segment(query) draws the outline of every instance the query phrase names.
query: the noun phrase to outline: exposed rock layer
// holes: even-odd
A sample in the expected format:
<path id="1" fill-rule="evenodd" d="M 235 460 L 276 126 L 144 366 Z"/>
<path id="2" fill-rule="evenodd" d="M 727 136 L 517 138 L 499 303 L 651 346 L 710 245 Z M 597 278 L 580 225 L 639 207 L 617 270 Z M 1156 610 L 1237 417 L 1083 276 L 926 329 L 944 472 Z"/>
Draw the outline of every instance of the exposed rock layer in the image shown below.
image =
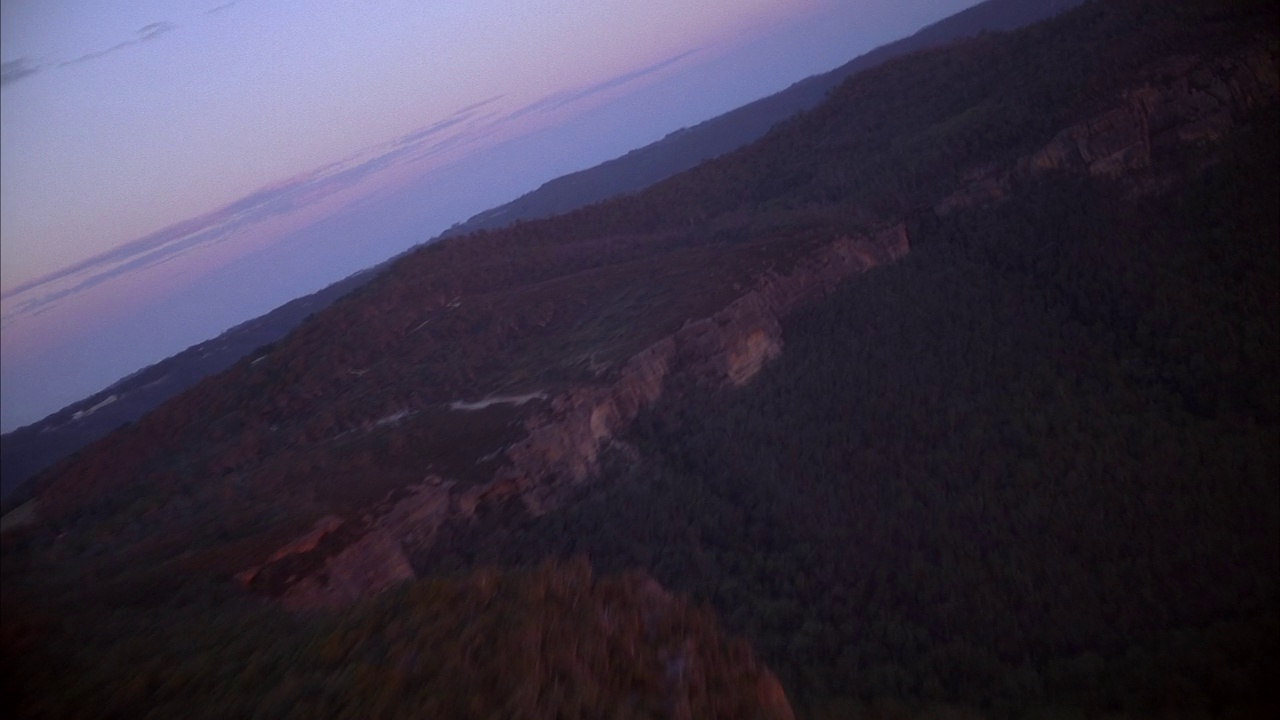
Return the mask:
<path id="1" fill-rule="evenodd" d="M 279 598 L 286 607 L 299 610 L 337 607 L 414 577 L 403 550 L 430 547 L 440 527 L 449 519 L 469 519 L 482 508 L 518 498 L 527 512 L 539 515 L 554 506 L 559 489 L 584 481 L 595 471 L 600 450 L 631 423 L 642 408 L 656 402 L 674 379 L 712 385 L 744 385 L 783 350 L 780 319 L 803 304 L 826 296 L 844 279 L 904 256 L 909 250 L 906 230 L 901 224 L 869 237 L 836 239 L 797 264 L 790 273 L 764 275 L 751 290 L 709 317 L 687 321 L 681 328 L 634 355 L 604 382 L 574 387 L 550 399 L 547 409 L 525 419 L 526 437 L 505 449 L 506 462 L 489 482 L 460 491 L 454 482 L 433 475 L 372 511 L 360 524 L 330 516 L 320 520 L 310 532 L 280 549 L 262 563 L 237 576 L 246 587 Z"/>
<path id="2" fill-rule="evenodd" d="M 821 298 L 847 278 L 907 254 L 909 242 L 901 224 L 869 237 L 837 239 L 802 261 L 789 273 L 764 275 L 754 288 L 712 316 L 686 322 L 681 328 L 634 355 L 603 382 L 574 387 L 551 399 L 548 407 L 525 420 L 526 437 L 505 449 L 506 462 L 490 481 L 460 491 L 452 482 L 432 477 L 376 510 L 361 529 L 315 530 L 246 574 L 253 584 L 263 567 L 296 562 L 301 553 L 319 553 L 326 547 L 335 554 L 308 573 L 294 577 L 280 595 L 290 607 L 326 607 L 346 602 L 412 576 L 402 550 L 430 547 L 441 525 L 452 519 L 468 519 L 487 506 L 518 499 L 526 511 L 536 515 L 552 509 L 562 488 L 585 481 L 595 471 L 599 451 L 675 380 L 715 385 L 742 385 L 782 351 L 781 318 L 805 303 Z M 1214 60 L 1178 57 L 1148 71 L 1146 84 L 1126 93 L 1115 107 L 1061 131 L 1038 150 L 1003 168 L 987 166 L 968 173 L 961 188 L 933 207 L 939 215 L 1001 199 L 1020 184 L 1056 173 L 1115 178 L 1148 169 L 1163 149 L 1215 140 L 1243 119 L 1253 107 L 1274 102 L 1280 92 L 1275 47 L 1259 47 Z"/>
<path id="3" fill-rule="evenodd" d="M 1114 107 L 1059 132 L 1045 145 L 1006 168 L 982 167 L 967 174 L 964 185 L 933 207 L 941 215 L 981 203 L 1001 200 L 1019 184 L 1057 173 L 1113 178 L 1149 168 L 1160 153 L 1178 146 L 1216 141 L 1257 107 L 1275 101 L 1280 94 L 1280 75 L 1277 71 L 1277 47 L 1259 46 L 1211 61 L 1195 57 L 1175 57 L 1148 70 L 1144 84 L 1125 93 Z"/>
<path id="4" fill-rule="evenodd" d="M 753 378 L 767 362 L 781 354 L 782 346 L 781 318 L 801 304 L 826 295 L 842 280 L 905 255 L 909 248 L 905 227 L 896 226 L 871 237 L 838 239 L 804 260 L 788 275 L 765 275 L 755 288 L 710 317 L 692 321 L 629 359 L 610 383 L 573 388 L 552 400 L 549 410 L 526 421 L 527 436 L 506 450 L 507 463 L 490 483 L 468 490 L 459 504 L 467 516 L 481 503 L 501 501 L 518 494 L 529 513 L 538 514 L 550 509 L 557 486 L 582 482 L 594 471 L 599 450 L 634 419 L 640 410 L 658 399 L 669 382 L 678 377 L 710 385 L 741 385 Z"/>
<path id="5" fill-rule="evenodd" d="M 325 516 L 309 532 L 275 552 L 264 562 L 238 574 L 235 578 L 247 588 L 278 598 L 286 608 L 297 611 L 343 607 L 365 596 L 375 594 L 402 581 L 412 579 L 414 574 L 398 539 L 381 527 L 357 528 L 337 516 Z"/>
<path id="6" fill-rule="evenodd" d="M 291 585 L 280 599 L 284 607 L 291 610 L 342 608 L 364 597 L 374 595 L 416 576 L 398 541 L 381 529 L 372 529 L 336 554 L 326 559 L 321 569 Z"/>

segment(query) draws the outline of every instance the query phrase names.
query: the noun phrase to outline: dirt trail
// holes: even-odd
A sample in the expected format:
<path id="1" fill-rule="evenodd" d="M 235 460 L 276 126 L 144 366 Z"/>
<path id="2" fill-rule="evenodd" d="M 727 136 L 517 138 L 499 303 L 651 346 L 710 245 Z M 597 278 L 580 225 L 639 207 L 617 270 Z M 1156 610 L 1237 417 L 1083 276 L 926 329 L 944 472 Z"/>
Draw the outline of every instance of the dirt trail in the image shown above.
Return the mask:
<path id="1" fill-rule="evenodd" d="M 453 410 L 470 411 L 480 410 L 495 404 L 503 404 L 522 405 L 532 400 L 539 399 L 546 399 L 547 395 L 541 391 L 515 396 L 494 396 L 473 402 L 457 401 L 449 403 L 449 408 Z"/>

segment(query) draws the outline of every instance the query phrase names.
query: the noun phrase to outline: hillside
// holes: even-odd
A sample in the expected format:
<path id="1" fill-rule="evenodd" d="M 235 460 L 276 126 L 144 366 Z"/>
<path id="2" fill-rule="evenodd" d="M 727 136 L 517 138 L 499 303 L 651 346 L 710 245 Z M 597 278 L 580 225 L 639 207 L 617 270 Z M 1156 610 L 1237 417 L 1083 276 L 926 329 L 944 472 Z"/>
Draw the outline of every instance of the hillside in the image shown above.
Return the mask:
<path id="1" fill-rule="evenodd" d="M 709 605 L 774 669 L 800 717 L 988 715 L 1244 716 L 1274 711 L 1280 565 L 1280 422 L 1277 176 L 1277 13 L 1268 2 L 1091 2 L 1042 25 L 913 54 L 846 79 L 823 103 L 746 146 L 637 193 L 547 219 L 445 240 L 416 250 L 282 339 L 54 467 L 14 494 L 4 536 L 6 614 L 6 630 L 52 662 L 130 668 L 174 627 L 210 619 L 249 629 L 244 605 L 283 625 L 290 612 L 342 622 L 368 613 L 395 628 L 402 588 L 584 554 L 609 573 L 641 568 L 678 593 Z M 727 672 L 762 675 L 753 657 L 733 653 Z M 51 631 L 30 615 L 35 596 L 54 614 Z M 503 635 L 477 655 L 493 658 L 513 638 Z M 214 641 L 189 651 L 203 658 L 226 646 Z M 375 696 L 344 685 L 342 702 Z M 113 687 L 110 672 L 81 697 Z M 167 607 L 163 622 L 136 609 Z M 273 675 L 254 696 L 281 688 Z"/>
<path id="2" fill-rule="evenodd" d="M 1080 0 L 987 0 L 905 38 L 873 50 L 832 71 L 800 81 L 788 89 L 692 127 L 676 131 L 663 140 L 597 166 L 556 179 L 510 203 L 489 210 L 440 234 L 442 238 L 508 225 L 519 220 L 550 216 L 624 193 L 633 192 L 757 139 L 776 123 L 819 103 L 828 91 L 849 75 L 875 66 L 891 58 L 987 31 L 1009 30 L 1038 21 L 1077 4 Z M 39 421 L 0 436 L 0 498 L 38 472 L 125 423 L 131 422 L 201 379 L 226 368 L 253 350 L 282 338 L 310 314 L 325 307 L 372 277 L 380 268 L 371 268 L 238 326 L 134 374 Z"/>
<path id="3" fill-rule="evenodd" d="M 1050 181 L 1002 202 L 915 225 L 910 257 L 837 292 L 828 302 L 783 324 L 786 351 L 745 390 L 672 393 L 641 415 L 609 454 L 601 477 L 553 513 L 534 518 L 511 514 L 446 527 L 422 567 L 467 567 L 478 562 L 519 566 L 548 556 L 589 552 L 599 568 L 647 567 L 663 584 L 714 604 L 730 629 L 751 638 L 801 710 L 823 717 L 849 717 L 871 697 L 943 701 L 1007 717 L 1043 704 L 1082 708 L 1083 716 L 1268 717 L 1278 705 L 1270 680 L 1279 668 L 1280 382 L 1274 361 L 1280 348 L 1279 219 L 1270 197 L 1280 189 L 1274 108 L 1175 191 L 1126 199 L 1111 185 L 1068 179 Z M 1200 167 L 1204 154 L 1166 158 Z"/>
<path id="4" fill-rule="evenodd" d="M 672 597 L 652 580 L 637 573 L 595 579 L 584 560 L 515 573 L 484 569 L 467 575 L 412 583 L 346 616 L 288 620 L 230 599 L 215 607 L 202 600 L 208 624 L 193 629 L 182 614 L 165 605 L 118 608 L 114 615 L 83 608 L 67 627 L 35 622 L 19 628 L 6 616 L 5 705 L 25 717 L 80 717 L 86 713 L 79 697 L 93 697 L 96 717 L 419 718 L 423 717 L 590 718 L 699 718 L 731 720 L 789 720 L 793 717 L 779 683 L 754 658 L 745 642 L 724 640 L 710 612 Z M 152 635 L 104 643 L 94 623 L 111 624 L 126 619 L 147 624 Z M 15 642 L 28 647 L 61 646 L 67 636 L 98 636 L 56 658 L 38 649 L 12 656 Z M 5 615 L 26 610 L 8 603 Z M 104 652 L 118 662 L 101 663 Z M 477 652 L 484 648 L 503 648 L 502 652 Z M 19 671 L 27 683 L 14 682 Z"/>
<path id="5" fill-rule="evenodd" d="M 786 89 L 689 128 L 681 128 L 658 141 L 591 168 L 556 178 L 515 200 L 479 214 L 449 229 L 441 236 L 448 237 L 502 227 L 523 220 L 549 217 L 613 197 L 637 191 L 760 138 L 774 125 L 819 104 L 829 91 L 856 73 L 871 69 L 893 58 L 989 32 L 1013 30 L 1047 18 L 1079 4 L 1082 0 L 987 0 L 904 38 L 877 48 L 833 70 L 801 80 Z"/>
<path id="6" fill-rule="evenodd" d="M 309 295 L 291 301 L 270 312 L 229 329 L 215 338 L 198 344 L 123 378 L 105 389 L 33 423 L 0 436 L 0 498 L 6 497 L 12 490 L 35 474 L 124 424 L 133 422 L 171 397 L 193 386 L 202 379 L 225 369 L 254 350 L 281 338 L 305 319 L 369 279 L 378 271 L 374 268 L 354 275 Z"/>

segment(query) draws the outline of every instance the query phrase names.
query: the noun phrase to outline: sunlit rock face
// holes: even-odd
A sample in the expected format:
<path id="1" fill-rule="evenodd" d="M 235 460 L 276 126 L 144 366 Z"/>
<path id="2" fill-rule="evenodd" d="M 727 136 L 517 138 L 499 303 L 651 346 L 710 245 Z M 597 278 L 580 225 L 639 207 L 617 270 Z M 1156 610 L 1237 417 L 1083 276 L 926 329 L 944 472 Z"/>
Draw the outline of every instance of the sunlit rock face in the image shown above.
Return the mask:
<path id="1" fill-rule="evenodd" d="M 398 667 L 414 668 L 418 653 L 437 652 L 449 657 L 453 674 L 446 694 L 461 698 L 484 697 L 486 716 L 507 717 L 515 707 L 531 716 L 556 716 L 564 697 L 543 691 L 570 678 L 577 688 L 591 688 L 592 705 L 584 717 L 608 717 L 618 708 L 634 707 L 637 699 L 673 719 L 792 720 L 795 716 L 780 682 L 744 641 L 725 636 L 710 610 L 671 593 L 642 571 L 597 578 L 584 557 L 568 562 L 547 562 L 529 571 L 505 571 L 489 568 L 409 584 L 398 592 L 367 604 L 361 631 L 331 636 L 326 646 L 336 654 L 364 656 L 364 649 L 394 633 Z M 324 561 L 324 569 L 292 584 L 279 600 L 289 610 L 308 613 L 340 608 L 385 589 L 389 580 L 400 584 L 399 551 L 385 532 L 379 529 L 351 540 L 347 523 L 330 515 L 274 556 L 271 563 L 240 579 L 253 585 L 271 581 L 270 576 L 327 544 L 352 540 L 344 549 Z M 509 681 L 494 687 L 482 687 L 495 663 Z M 447 713 L 452 718 L 457 711 L 451 700 L 438 697 Z M 419 496 L 419 508 L 431 504 Z"/>

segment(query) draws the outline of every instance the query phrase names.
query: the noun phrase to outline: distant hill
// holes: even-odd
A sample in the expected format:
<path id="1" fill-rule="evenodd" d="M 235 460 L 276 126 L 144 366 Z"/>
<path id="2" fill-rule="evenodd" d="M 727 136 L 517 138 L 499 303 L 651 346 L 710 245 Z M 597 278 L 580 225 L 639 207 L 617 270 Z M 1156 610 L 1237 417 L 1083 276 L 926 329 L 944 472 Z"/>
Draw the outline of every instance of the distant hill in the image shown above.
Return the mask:
<path id="1" fill-rule="evenodd" d="M 446 231 L 441 237 L 461 235 L 483 229 L 500 228 L 520 220 L 549 217 L 622 194 L 634 192 L 758 139 L 777 123 L 818 105 L 830 90 L 852 75 L 875 67 L 890 59 L 987 32 L 1013 30 L 1052 16 L 1080 4 L 1083 0 L 988 0 L 924 28 L 909 37 L 881 46 L 831 71 L 806 78 L 781 91 L 691 127 L 674 131 L 663 139 L 596 166 L 552 180 L 513 201 L 478 214 Z"/>
<path id="2" fill-rule="evenodd" d="M 662 140 L 592 168 L 558 178 L 513 201 L 479 214 L 441 234 L 441 238 L 504 226 L 518 220 L 555 215 L 624 193 L 634 192 L 759 138 L 778 122 L 817 105 L 832 88 L 851 75 L 876 66 L 889 59 L 984 32 L 1011 30 L 1049 17 L 1083 0 L 988 0 L 904 38 L 871 51 L 834 70 L 799 81 L 787 89 L 690 128 L 678 130 Z M 306 318 L 374 277 L 380 268 L 372 268 L 287 304 L 142 370 L 39 421 L 0 436 L 0 499 L 33 475 L 125 423 L 132 422 L 167 399 L 222 370 L 256 348 L 279 340 Z"/>
<path id="3" fill-rule="evenodd" d="M 310 315 L 326 307 L 375 275 L 379 268 L 371 268 L 348 277 L 312 294 L 297 298 L 263 315 L 240 324 L 207 341 L 200 343 L 125 377 L 103 390 L 70 405 L 32 424 L 18 428 L 0 437 L 0 497 L 4 497 L 29 477 L 121 426 L 134 421 L 169 398 L 193 386 L 204 378 L 222 371 L 247 354 L 281 338 Z"/>

